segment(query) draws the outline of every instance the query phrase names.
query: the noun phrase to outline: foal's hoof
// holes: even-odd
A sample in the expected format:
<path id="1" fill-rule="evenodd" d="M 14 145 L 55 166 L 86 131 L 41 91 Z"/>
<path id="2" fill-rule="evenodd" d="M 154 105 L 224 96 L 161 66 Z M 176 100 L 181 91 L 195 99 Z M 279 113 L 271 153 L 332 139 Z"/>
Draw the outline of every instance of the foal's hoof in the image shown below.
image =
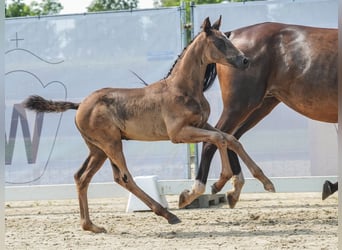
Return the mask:
<path id="1" fill-rule="evenodd" d="M 181 221 L 177 216 L 173 215 L 172 217 L 168 219 L 168 223 L 171 224 L 177 224 L 181 222 Z"/>
<path id="2" fill-rule="evenodd" d="M 179 199 L 179 203 L 178 204 L 179 208 L 183 208 L 189 204 L 189 195 L 190 191 L 188 190 L 184 190 L 180 195 Z"/>
<path id="3" fill-rule="evenodd" d="M 107 233 L 107 230 L 103 227 L 98 227 L 96 231 L 92 231 L 95 233 Z"/>
<path id="4" fill-rule="evenodd" d="M 227 199 L 229 207 L 232 209 L 235 207 L 238 201 L 238 199 L 235 199 L 232 194 L 228 193 L 227 194 Z"/>
<path id="5" fill-rule="evenodd" d="M 275 188 L 272 182 L 268 183 L 264 185 L 264 189 L 269 192 L 275 192 Z"/>
<path id="6" fill-rule="evenodd" d="M 100 227 L 93 224 L 89 225 L 84 225 L 82 226 L 83 230 L 88 231 L 90 231 L 94 233 L 107 233 L 107 231 L 104 227 Z"/>

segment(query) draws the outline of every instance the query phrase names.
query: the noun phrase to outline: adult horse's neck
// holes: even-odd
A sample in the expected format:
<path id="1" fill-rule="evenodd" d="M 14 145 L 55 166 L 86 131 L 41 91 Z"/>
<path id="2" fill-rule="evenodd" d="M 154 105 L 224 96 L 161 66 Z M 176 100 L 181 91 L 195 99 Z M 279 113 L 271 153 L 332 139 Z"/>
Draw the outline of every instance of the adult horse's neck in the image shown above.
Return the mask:
<path id="1" fill-rule="evenodd" d="M 204 34 L 199 34 L 192 42 L 183 52 L 180 56 L 169 75 L 165 80 L 174 87 L 179 88 L 187 92 L 198 93 L 203 93 L 203 88 L 204 78 L 206 70 L 208 63 L 205 57 L 204 51 L 206 46 Z"/>

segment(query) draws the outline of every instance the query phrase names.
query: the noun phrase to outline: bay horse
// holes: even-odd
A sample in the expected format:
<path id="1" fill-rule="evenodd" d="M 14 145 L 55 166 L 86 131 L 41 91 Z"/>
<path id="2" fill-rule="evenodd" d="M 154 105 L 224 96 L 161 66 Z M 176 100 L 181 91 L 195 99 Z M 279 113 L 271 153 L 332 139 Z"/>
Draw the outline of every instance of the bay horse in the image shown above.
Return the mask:
<path id="1" fill-rule="evenodd" d="M 207 123 L 210 111 L 209 104 L 203 93 L 205 87 L 204 78 L 212 83 L 211 78 L 206 76 L 210 70 L 206 69 L 213 63 L 218 63 L 228 66 L 232 65 L 240 70 L 245 69 L 249 66 L 249 59 L 233 45 L 224 33 L 218 30 L 221 24 L 221 16 L 212 26 L 208 17 L 203 21 L 202 30 L 183 51 L 165 78 L 147 86 L 133 89 L 103 88 L 92 93 L 80 103 L 47 100 L 39 96 L 30 96 L 24 103 L 25 107 L 36 112 L 62 112 L 72 109 L 76 109 L 75 123 L 89 149 L 89 154 L 84 163 L 74 176 L 78 194 L 81 222 L 81 228 L 97 233 L 106 232 L 105 228 L 96 225 L 91 221 L 88 210 L 87 189 L 92 178 L 108 157 L 112 167 L 114 181 L 132 193 L 141 200 L 156 214 L 163 217 L 171 224 L 179 223 L 180 219 L 158 203 L 137 186 L 127 167 L 122 146 L 122 140 L 132 140 L 151 141 L 170 140 L 174 143 L 186 143 L 209 142 L 217 146 L 222 157 L 222 177 L 218 182 L 224 182 L 233 175 L 226 151 L 228 147 L 236 152 L 250 169 L 256 169 L 264 179 L 269 181 L 260 169 L 245 151 L 237 139 L 230 135 L 222 132 Z M 203 192 L 203 186 L 195 184 L 194 189 L 196 193 Z"/>
<path id="2" fill-rule="evenodd" d="M 278 23 L 267 22 L 241 28 L 225 33 L 234 45 L 250 58 L 250 65 L 247 70 L 241 71 L 220 64 L 216 64 L 217 75 L 219 80 L 223 104 L 223 110 L 215 128 L 233 135 L 238 139 L 266 116 L 281 102 L 302 115 L 315 120 L 331 123 L 338 123 L 338 87 L 337 78 L 338 34 L 337 29 L 319 28 Z M 229 207 L 234 208 L 239 198 L 244 182 L 240 164 L 237 155 L 228 148 L 229 161 L 234 175 L 232 179 L 233 189 L 227 193 Z M 206 184 L 211 161 L 216 150 L 216 145 L 205 142 L 202 148 L 201 160 L 196 178 L 196 183 Z M 189 190 L 184 190 L 180 196 L 179 206 L 184 207 L 192 202 L 197 196 L 189 196 Z M 212 193 L 216 193 L 223 188 L 224 182 L 216 182 L 212 187 Z"/>

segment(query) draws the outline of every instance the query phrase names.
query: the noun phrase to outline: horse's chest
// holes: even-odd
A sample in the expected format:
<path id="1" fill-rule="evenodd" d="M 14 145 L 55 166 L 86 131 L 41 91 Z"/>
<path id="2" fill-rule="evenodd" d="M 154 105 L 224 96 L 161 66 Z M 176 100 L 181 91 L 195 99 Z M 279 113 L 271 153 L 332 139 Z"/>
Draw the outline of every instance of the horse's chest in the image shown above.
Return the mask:
<path id="1" fill-rule="evenodd" d="M 197 98 L 189 96 L 178 96 L 176 99 L 177 104 L 179 104 L 184 107 L 183 108 L 185 112 L 184 111 L 184 116 L 188 119 L 191 124 L 195 126 L 200 127 L 207 123 L 207 121 L 209 117 L 210 111 L 210 107 L 208 102 L 204 97 L 202 98 Z"/>

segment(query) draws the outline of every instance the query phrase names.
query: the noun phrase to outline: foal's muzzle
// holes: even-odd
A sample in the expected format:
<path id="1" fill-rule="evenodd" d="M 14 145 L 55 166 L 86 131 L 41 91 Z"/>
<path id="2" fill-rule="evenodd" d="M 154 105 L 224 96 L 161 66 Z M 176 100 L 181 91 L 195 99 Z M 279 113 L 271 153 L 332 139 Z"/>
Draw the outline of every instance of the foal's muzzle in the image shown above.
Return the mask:
<path id="1" fill-rule="evenodd" d="M 243 55 L 240 55 L 236 57 L 236 62 L 235 66 L 240 69 L 245 69 L 249 67 L 250 63 L 250 62 L 249 58 Z"/>

